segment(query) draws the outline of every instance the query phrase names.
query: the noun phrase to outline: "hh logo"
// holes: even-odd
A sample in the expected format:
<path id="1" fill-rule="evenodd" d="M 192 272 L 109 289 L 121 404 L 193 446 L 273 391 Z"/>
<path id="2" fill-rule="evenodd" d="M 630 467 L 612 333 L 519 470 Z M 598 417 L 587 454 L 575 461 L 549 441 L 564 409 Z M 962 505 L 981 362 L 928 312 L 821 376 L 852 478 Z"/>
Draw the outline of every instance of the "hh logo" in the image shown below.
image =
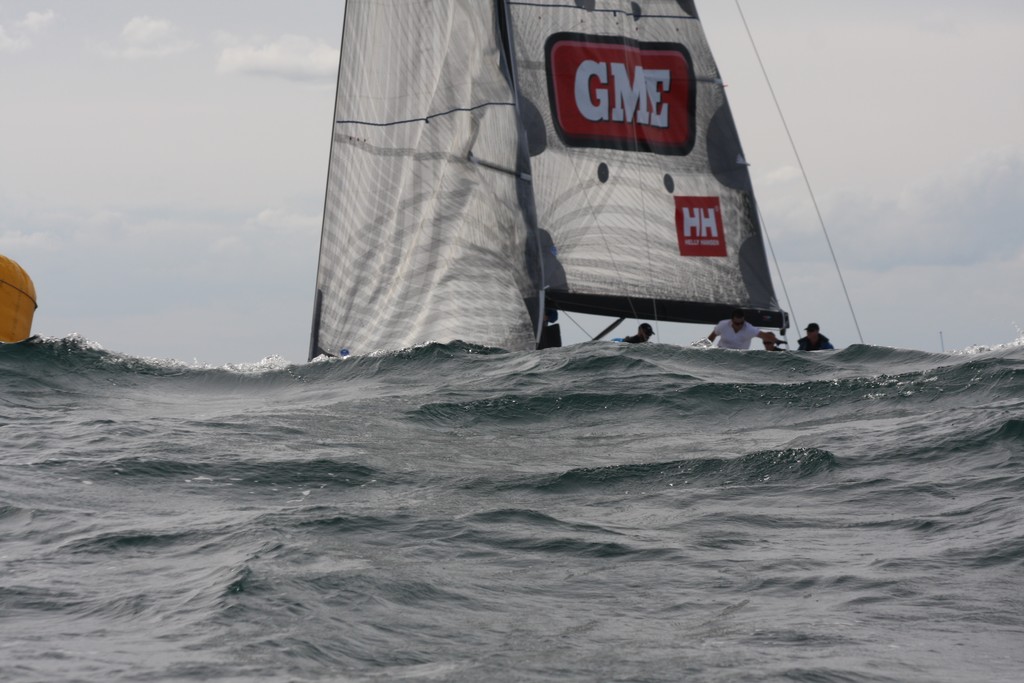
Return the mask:
<path id="1" fill-rule="evenodd" d="M 695 83 L 690 56 L 684 47 L 678 44 L 638 42 L 626 39 L 566 33 L 551 35 L 546 44 L 546 65 L 554 125 L 561 139 L 569 146 L 601 147 L 679 155 L 688 154 L 694 145 Z"/>
<path id="2" fill-rule="evenodd" d="M 725 229 L 721 209 L 719 197 L 676 197 L 675 199 L 676 215 L 676 223 L 680 252 L 681 256 L 716 257 L 727 257 Z"/>

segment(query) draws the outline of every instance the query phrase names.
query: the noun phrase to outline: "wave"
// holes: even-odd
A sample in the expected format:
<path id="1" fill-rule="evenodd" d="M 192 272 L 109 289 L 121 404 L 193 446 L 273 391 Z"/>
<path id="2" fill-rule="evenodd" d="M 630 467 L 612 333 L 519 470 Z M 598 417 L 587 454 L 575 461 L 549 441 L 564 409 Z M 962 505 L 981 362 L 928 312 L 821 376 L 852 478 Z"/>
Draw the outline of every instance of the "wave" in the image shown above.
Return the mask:
<path id="1" fill-rule="evenodd" d="M 93 342 L 75 336 L 0 346 L 0 370 L 8 390 L 1 400 L 16 407 L 107 400 L 165 400 L 186 404 L 199 396 L 223 400 L 255 396 L 311 411 L 390 400 L 406 404 L 403 417 L 423 425 L 444 428 L 574 419 L 578 415 L 663 415 L 681 411 L 700 414 L 745 407 L 786 406 L 793 410 L 838 409 L 858 402 L 893 407 L 907 402 L 950 405 L 1014 400 L 1024 392 L 1024 345 L 1010 345 L 982 352 L 944 354 L 856 344 L 838 351 L 818 353 L 731 352 L 666 345 L 632 346 L 595 342 L 539 352 L 515 353 L 460 343 L 426 345 L 383 354 L 291 364 L 273 356 L 252 364 L 212 366 L 130 356 L 104 350 Z M 342 417 L 347 410 L 340 407 L 334 413 Z"/>
<path id="2" fill-rule="evenodd" d="M 788 449 L 758 451 L 736 458 L 699 458 L 658 462 L 632 463 L 600 467 L 576 468 L 560 473 L 523 476 L 503 481 L 478 479 L 466 484 L 467 489 L 492 488 L 496 490 L 523 489 L 539 492 L 560 494 L 590 489 L 615 489 L 631 487 L 673 487 L 679 485 L 704 486 L 739 485 L 762 485 L 826 475 L 839 469 L 841 465 L 835 454 L 819 449 L 792 448 Z"/>
<path id="3" fill-rule="evenodd" d="M 217 366 L 205 363 L 135 356 L 107 350 L 99 343 L 75 334 L 64 337 L 34 337 L 19 343 L 0 343 L 0 360 L 6 367 L 15 363 L 45 363 L 80 367 L 97 366 L 123 369 L 130 372 L 173 373 L 192 371 L 226 372 L 238 374 L 279 372 L 292 368 L 314 369 L 340 367 L 381 372 L 397 367 L 425 365 L 477 358 L 481 359 L 534 357 L 545 367 L 555 366 L 570 372 L 587 372 L 622 363 L 630 364 L 668 357 L 686 357 L 700 364 L 702 358 L 714 358 L 714 363 L 735 366 L 781 360 L 803 362 L 811 364 L 826 362 L 913 365 L 939 365 L 967 357 L 986 356 L 1001 356 L 1024 350 L 1024 335 L 1013 342 L 992 346 L 977 345 L 947 353 L 939 353 L 894 347 L 854 344 L 833 352 L 807 353 L 792 351 L 773 353 L 760 351 L 736 352 L 669 344 L 627 345 L 604 342 L 588 342 L 541 352 L 513 352 L 456 341 L 449 343 L 429 343 L 395 351 L 380 352 L 341 359 L 321 356 L 308 363 L 293 364 L 278 356 L 271 355 L 252 363 L 231 363 Z"/>
<path id="4" fill-rule="evenodd" d="M 712 642 L 786 642 L 798 647 L 884 640 L 913 645 L 946 628 L 954 641 L 1010 647 L 1020 620 L 1012 587 L 1024 563 L 1019 504 L 1024 492 L 1024 346 L 945 354 L 860 345 L 823 353 L 730 352 L 658 345 L 585 344 L 524 354 L 457 344 L 433 344 L 391 353 L 292 365 L 277 359 L 217 367 L 127 356 L 73 336 L 0 346 L 0 431 L 5 441 L 0 527 L 5 531 L 6 581 L 0 582 L 0 601 L 11 614 L 24 679 L 60 679 L 53 624 L 66 625 L 69 652 L 97 652 L 111 672 L 133 664 L 139 678 L 200 680 L 288 675 L 311 680 L 333 670 L 355 675 L 488 679 L 479 669 L 448 677 L 444 658 L 463 663 L 466 639 L 484 636 L 482 652 L 504 666 L 509 641 L 532 637 L 520 654 L 584 648 L 634 632 L 636 643 L 663 643 L 674 668 L 657 679 L 678 680 L 679 628 L 695 634 L 694 653 Z M 180 663 L 138 664 L 136 651 L 164 644 L 180 648 Z M 600 679 L 607 662 L 589 656 L 586 679 Z M 835 680 L 836 669 L 790 675 Z M 837 608 L 853 626 L 835 627 Z"/>

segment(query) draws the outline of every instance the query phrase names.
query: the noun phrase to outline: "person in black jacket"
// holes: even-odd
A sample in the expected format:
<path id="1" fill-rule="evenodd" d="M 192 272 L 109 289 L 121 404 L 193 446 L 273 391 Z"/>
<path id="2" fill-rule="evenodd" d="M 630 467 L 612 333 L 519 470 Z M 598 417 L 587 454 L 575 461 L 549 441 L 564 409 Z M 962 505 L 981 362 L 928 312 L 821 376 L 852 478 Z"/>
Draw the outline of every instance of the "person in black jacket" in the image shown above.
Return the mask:
<path id="1" fill-rule="evenodd" d="M 650 324 L 646 323 L 642 323 L 639 327 L 636 335 L 627 337 L 622 340 L 627 343 L 644 343 L 648 341 L 650 337 L 654 336 L 654 331 Z"/>
<path id="2" fill-rule="evenodd" d="M 834 348 L 827 337 L 821 334 L 818 323 L 810 323 L 805 330 L 808 335 L 798 340 L 799 350 L 804 351 L 829 350 Z"/>

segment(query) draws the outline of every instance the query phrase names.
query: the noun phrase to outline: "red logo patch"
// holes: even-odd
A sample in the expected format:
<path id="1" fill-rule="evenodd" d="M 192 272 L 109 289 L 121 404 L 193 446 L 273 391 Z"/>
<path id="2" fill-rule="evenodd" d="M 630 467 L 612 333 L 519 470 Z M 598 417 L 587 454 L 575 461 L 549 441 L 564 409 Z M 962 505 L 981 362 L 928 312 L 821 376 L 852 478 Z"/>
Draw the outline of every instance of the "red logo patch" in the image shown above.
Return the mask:
<path id="1" fill-rule="evenodd" d="M 712 257 L 727 257 L 725 229 L 719 197 L 679 197 L 675 198 L 676 223 L 680 252 L 681 256 Z"/>
<path id="2" fill-rule="evenodd" d="M 689 53 L 682 45 L 665 43 L 645 43 L 619 38 L 560 33 L 551 36 L 546 43 L 546 55 L 549 92 L 555 127 L 561 139 L 569 146 L 600 147 L 678 155 L 688 154 L 693 147 L 696 85 Z"/>

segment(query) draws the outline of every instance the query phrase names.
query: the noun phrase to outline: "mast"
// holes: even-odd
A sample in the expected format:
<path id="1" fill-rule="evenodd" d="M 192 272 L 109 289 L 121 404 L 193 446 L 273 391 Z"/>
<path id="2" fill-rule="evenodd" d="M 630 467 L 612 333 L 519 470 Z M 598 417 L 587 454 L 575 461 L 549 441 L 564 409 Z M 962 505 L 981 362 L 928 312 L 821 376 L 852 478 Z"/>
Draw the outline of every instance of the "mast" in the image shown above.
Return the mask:
<path id="1" fill-rule="evenodd" d="M 495 0 L 497 6 L 496 13 L 503 58 L 515 101 L 519 135 L 517 157 L 517 192 L 528 234 L 526 257 L 528 271 L 533 279 L 536 295 L 527 304 L 533 323 L 537 345 L 541 346 L 545 324 L 546 292 L 547 285 L 536 209 L 533 196 L 532 177 L 530 166 L 529 143 L 526 132 L 522 125 L 522 115 L 517 80 L 517 73 L 513 33 L 511 29 L 511 19 L 507 0 Z"/>
<path id="2" fill-rule="evenodd" d="M 319 344 L 320 327 L 323 298 L 322 292 L 318 285 L 315 288 L 308 361 L 312 361 L 316 357 L 324 353 Z M 319 274 L 324 256 L 324 239 L 327 229 L 327 206 L 331 180 L 330 176 L 335 149 L 333 142 L 336 127 L 336 123 L 332 123 L 331 130 L 331 141 L 328 166 L 325 184 L 321 237 L 318 249 L 318 260 L 317 271 Z M 339 63 L 338 72 L 340 75 L 343 58 L 345 44 L 344 35 L 344 27 L 347 23 L 349 4 L 346 1 L 343 16 L 341 41 L 339 47 Z M 336 85 L 336 95 L 334 107 L 332 111 L 337 112 L 341 90 L 339 81 Z"/>

